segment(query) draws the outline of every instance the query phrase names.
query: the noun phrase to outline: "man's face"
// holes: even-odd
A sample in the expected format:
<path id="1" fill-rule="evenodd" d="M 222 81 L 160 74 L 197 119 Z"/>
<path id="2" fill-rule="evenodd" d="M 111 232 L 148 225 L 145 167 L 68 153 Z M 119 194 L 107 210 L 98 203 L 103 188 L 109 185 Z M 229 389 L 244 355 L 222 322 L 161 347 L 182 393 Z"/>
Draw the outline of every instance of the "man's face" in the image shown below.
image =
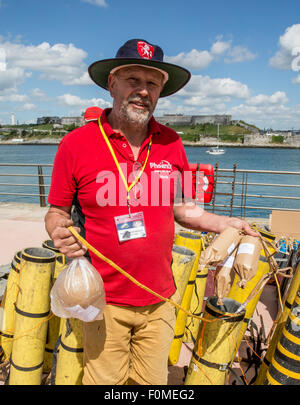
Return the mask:
<path id="1" fill-rule="evenodd" d="M 143 125 L 147 124 L 152 115 L 158 100 L 161 91 L 163 87 L 163 75 L 158 71 L 151 69 L 138 66 L 134 66 L 130 67 L 124 67 L 109 76 L 108 84 L 111 95 L 114 99 L 114 110 L 116 110 L 120 118 L 132 123 Z"/>

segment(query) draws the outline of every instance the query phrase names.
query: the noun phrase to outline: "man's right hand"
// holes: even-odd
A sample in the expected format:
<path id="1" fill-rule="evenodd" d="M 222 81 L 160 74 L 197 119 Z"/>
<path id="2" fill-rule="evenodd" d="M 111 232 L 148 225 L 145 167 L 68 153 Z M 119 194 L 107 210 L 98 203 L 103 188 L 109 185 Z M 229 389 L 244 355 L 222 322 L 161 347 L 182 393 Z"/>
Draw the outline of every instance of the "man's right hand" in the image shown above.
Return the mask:
<path id="1" fill-rule="evenodd" d="M 48 233 L 53 242 L 55 247 L 68 258 L 74 258 L 82 256 L 86 253 L 87 249 L 81 242 L 77 240 L 68 228 L 69 226 L 73 226 L 73 222 L 70 217 L 70 207 L 63 207 L 51 206 L 48 212 L 45 217 L 45 226 Z M 74 227 L 74 228 L 80 234 L 80 228 Z"/>

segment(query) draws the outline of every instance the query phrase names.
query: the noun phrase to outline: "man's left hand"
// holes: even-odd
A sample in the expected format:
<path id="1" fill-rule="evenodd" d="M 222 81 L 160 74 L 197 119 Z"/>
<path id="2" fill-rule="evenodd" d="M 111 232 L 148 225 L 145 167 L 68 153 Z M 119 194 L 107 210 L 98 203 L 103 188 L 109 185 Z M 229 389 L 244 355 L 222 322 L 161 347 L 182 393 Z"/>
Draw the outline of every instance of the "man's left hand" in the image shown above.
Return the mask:
<path id="1" fill-rule="evenodd" d="M 228 219 L 227 226 L 230 226 L 241 230 L 244 231 L 247 235 L 256 237 L 259 236 L 259 232 L 257 232 L 251 228 L 248 222 L 244 220 L 234 217 L 229 217 Z"/>

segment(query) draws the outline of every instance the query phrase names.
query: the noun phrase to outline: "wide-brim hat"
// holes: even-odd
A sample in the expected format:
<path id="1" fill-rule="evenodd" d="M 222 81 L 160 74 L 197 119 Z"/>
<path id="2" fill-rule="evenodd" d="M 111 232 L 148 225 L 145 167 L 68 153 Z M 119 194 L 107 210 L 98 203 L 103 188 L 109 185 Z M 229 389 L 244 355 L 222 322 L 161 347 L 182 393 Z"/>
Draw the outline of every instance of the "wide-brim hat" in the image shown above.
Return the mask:
<path id="1" fill-rule="evenodd" d="M 180 66 L 163 61 L 163 50 L 157 45 L 151 44 L 142 39 L 131 39 L 124 44 L 118 51 L 115 58 L 101 60 L 95 62 L 89 66 L 88 71 L 91 78 L 97 85 L 107 90 L 108 88 L 108 77 L 110 73 L 118 68 L 130 65 L 141 65 L 150 68 L 156 69 L 162 72 L 165 78 L 165 83 L 159 97 L 165 97 L 175 93 L 178 91 L 189 81 L 191 74 L 188 70 Z"/>

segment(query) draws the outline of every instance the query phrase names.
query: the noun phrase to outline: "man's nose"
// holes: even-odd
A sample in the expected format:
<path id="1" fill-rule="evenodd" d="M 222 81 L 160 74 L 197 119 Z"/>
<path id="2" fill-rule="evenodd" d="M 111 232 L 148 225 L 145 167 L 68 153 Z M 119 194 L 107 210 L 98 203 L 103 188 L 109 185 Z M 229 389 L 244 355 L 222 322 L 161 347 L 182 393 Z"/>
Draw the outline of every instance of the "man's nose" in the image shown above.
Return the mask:
<path id="1" fill-rule="evenodd" d="M 140 81 L 136 89 L 136 92 L 142 96 L 143 97 L 148 97 L 149 95 L 149 90 L 148 85 L 146 81 Z"/>

